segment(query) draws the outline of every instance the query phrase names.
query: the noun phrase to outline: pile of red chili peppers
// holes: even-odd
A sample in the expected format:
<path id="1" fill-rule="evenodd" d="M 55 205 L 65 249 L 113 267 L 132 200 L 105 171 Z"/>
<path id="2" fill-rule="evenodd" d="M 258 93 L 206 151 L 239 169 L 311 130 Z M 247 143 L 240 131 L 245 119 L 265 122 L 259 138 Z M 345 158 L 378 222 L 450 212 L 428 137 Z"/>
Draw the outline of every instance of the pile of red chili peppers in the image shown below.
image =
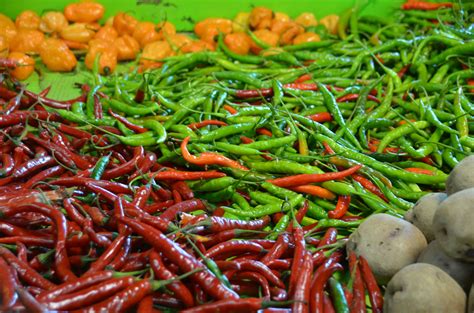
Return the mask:
<path id="1" fill-rule="evenodd" d="M 259 56 L 232 56 L 216 51 L 166 59 L 162 68 L 143 75 L 135 73 L 105 77 L 95 74 L 93 83 L 79 85 L 81 96 L 65 102 L 48 98 L 50 87 L 37 94 L 9 77 L 10 60 L 0 60 L 0 166 L 0 310 L 24 312 L 171 312 L 349 312 L 382 311 L 383 297 L 365 258 L 345 254 L 344 245 L 352 230 L 373 211 L 401 215 L 428 191 L 442 189 L 447 175 L 442 170 L 453 166 L 472 150 L 472 105 L 462 86 L 446 94 L 443 85 L 465 79 L 473 71 L 467 68 L 448 74 L 453 65 L 472 53 L 472 42 L 458 34 L 458 39 L 441 34 L 425 36 L 435 24 L 420 24 L 424 35 L 411 40 L 394 39 L 361 51 L 355 36 L 365 37 L 372 24 L 349 17 L 341 31 L 351 29 L 351 37 L 337 45 L 332 37 L 316 45 L 294 46 L 269 62 Z M 445 59 L 426 60 L 432 42 L 443 42 L 458 59 L 429 74 L 425 64 L 438 64 Z M 416 12 L 421 21 L 431 20 L 432 14 L 415 10 L 432 10 L 448 17 L 447 4 L 431 5 L 410 1 L 402 8 Z M 443 105 L 433 108 L 427 102 L 441 98 L 454 106 L 444 111 Z M 422 60 L 413 74 L 405 60 Z M 371 71 L 358 78 L 356 72 L 366 65 Z M 410 24 L 416 14 L 410 13 L 401 20 Z M 397 60 L 398 74 L 387 66 Z M 400 47 L 412 47 L 416 52 L 398 51 Z M 381 31 L 375 40 L 391 34 Z M 306 67 L 297 66 L 301 61 L 310 61 Z M 457 144 L 454 148 L 445 143 L 448 139 Z M 343 77 L 327 77 L 327 71 Z"/>

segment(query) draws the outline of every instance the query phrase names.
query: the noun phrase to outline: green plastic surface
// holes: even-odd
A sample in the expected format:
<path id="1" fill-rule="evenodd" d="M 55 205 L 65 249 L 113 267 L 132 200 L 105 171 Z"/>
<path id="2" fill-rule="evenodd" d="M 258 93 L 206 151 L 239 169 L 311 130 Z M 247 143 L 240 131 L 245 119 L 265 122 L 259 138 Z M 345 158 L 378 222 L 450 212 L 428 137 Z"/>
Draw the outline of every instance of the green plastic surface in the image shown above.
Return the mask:
<path id="1" fill-rule="evenodd" d="M 277 12 L 284 12 L 294 18 L 303 12 L 313 12 L 318 19 L 330 14 L 340 14 L 354 5 L 358 2 L 362 9 L 360 13 L 364 15 L 375 15 L 389 18 L 394 11 L 401 6 L 404 0 L 282 0 L 166 0 L 98 0 L 106 7 L 106 14 L 103 20 L 121 11 L 129 12 L 140 20 L 158 22 L 166 19 L 174 23 L 179 31 L 191 31 L 195 22 L 208 17 L 221 17 L 232 18 L 239 12 L 249 12 L 254 6 L 266 6 Z M 37 92 L 51 85 L 50 97 L 60 99 L 72 98 L 80 93 L 74 87 L 74 83 L 86 81 L 90 74 L 83 70 L 82 63 L 74 72 L 63 74 L 49 72 L 37 61 L 38 72 L 27 79 L 28 89 Z M 77 1 L 57 0 L 0 0 L 0 12 L 13 18 L 26 9 L 33 10 L 40 14 L 47 11 L 56 10 L 62 10 L 69 3 Z M 117 70 L 127 70 L 131 64 L 124 64 Z"/>

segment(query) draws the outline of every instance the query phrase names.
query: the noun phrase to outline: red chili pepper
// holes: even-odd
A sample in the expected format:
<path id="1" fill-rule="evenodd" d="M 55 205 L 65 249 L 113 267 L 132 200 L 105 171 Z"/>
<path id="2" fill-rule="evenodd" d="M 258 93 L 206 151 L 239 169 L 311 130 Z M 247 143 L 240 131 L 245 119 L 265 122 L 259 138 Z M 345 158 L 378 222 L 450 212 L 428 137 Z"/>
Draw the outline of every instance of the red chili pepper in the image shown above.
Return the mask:
<path id="1" fill-rule="evenodd" d="M 200 223 L 204 224 L 208 230 L 214 233 L 221 232 L 227 230 L 235 229 L 248 230 L 260 230 L 264 228 L 270 222 L 270 218 L 267 216 L 259 220 L 247 221 L 231 219 L 222 217 L 213 216 Z"/>
<path id="2" fill-rule="evenodd" d="M 315 185 L 300 185 L 302 186 L 298 186 L 290 188 L 292 190 L 297 192 L 304 193 L 315 196 L 319 197 L 319 198 L 332 200 L 336 198 L 336 195 L 330 191 L 325 188 Z"/>
<path id="3" fill-rule="evenodd" d="M 348 211 L 351 200 L 351 197 L 348 195 L 340 195 L 339 197 L 338 195 L 338 200 L 336 206 L 334 210 L 328 212 L 328 217 L 332 218 L 333 219 L 339 219 L 346 214 L 347 210 Z"/>
<path id="4" fill-rule="evenodd" d="M 206 237 L 206 239 L 203 243 L 205 247 L 211 247 L 219 243 L 239 237 L 247 233 L 249 233 L 248 232 L 244 230 L 234 229 L 229 229 L 231 230 L 227 230 L 220 232 L 219 232 L 210 236 Z"/>
<path id="5" fill-rule="evenodd" d="M 296 83 L 302 83 L 308 80 L 312 79 L 312 78 L 311 74 L 304 74 L 302 75 L 293 82 Z"/>
<path id="6" fill-rule="evenodd" d="M 397 74 L 398 77 L 403 78 L 403 77 L 409 69 L 411 65 L 412 64 L 408 64 L 404 66 L 403 66 L 399 71 Z"/>
<path id="7" fill-rule="evenodd" d="M 157 157 L 155 153 L 151 152 L 147 152 L 144 157 L 145 158 L 141 159 L 135 172 L 129 176 L 128 181 L 129 182 L 133 181 L 136 177 L 140 176 L 150 171 L 156 163 Z"/>
<path id="8" fill-rule="evenodd" d="M 231 240 L 233 241 L 228 241 L 220 243 L 214 246 L 207 251 L 205 255 L 207 258 L 211 258 L 215 259 L 222 258 L 229 255 L 235 256 L 240 254 L 247 253 L 259 254 L 265 251 L 261 245 L 245 240 Z"/>
<path id="9" fill-rule="evenodd" d="M 222 108 L 229 112 L 229 113 L 233 115 L 234 114 L 238 113 L 238 111 L 234 108 L 229 105 L 226 104 L 225 106 L 224 104 Z"/>
<path id="10" fill-rule="evenodd" d="M 283 233 L 278 236 L 276 243 L 273 246 L 268 252 L 261 260 L 262 263 L 268 266 L 269 262 L 273 260 L 278 259 L 286 252 L 289 246 L 289 236 L 285 233 Z"/>
<path id="11" fill-rule="evenodd" d="M 250 138 L 245 136 L 241 136 L 240 139 L 243 144 L 248 144 L 254 142 L 254 140 Z"/>
<path id="12" fill-rule="evenodd" d="M 92 305 L 108 297 L 112 296 L 116 293 L 132 285 L 135 280 L 131 275 L 127 277 L 117 278 L 112 278 L 102 282 L 98 283 L 86 288 L 84 288 L 72 293 L 63 294 L 47 301 L 43 302 L 50 310 L 61 310 L 68 311 L 86 307 L 87 306 Z"/>
<path id="13" fill-rule="evenodd" d="M 30 294 L 30 292 L 26 289 L 17 284 L 16 287 L 16 291 L 18 295 L 19 300 L 26 310 L 26 312 L 33 312 L 31 313 L 40 312 L 48 312 L 48 309 L 41 303 L 36 300 L 34 296 Z"/>
<path id="14" fill-rule="evenodd" d="M 270 287 L 268 281 L 263 275 L 256 272 L 248 271 L 244 271 L 246 272 L 242 272 L 236 273 L 230 277 L 228 278 L 233 282 L 240 282 L 248 280 L 251 280 L 256 282 L 260 285 L 262 289 L 262 293 L 264 297 L 268 298 L 271 296 Z"/>
<path id="15" fill-rule="evenodd" d="M 383 313 L 383 295 L 378 285 L 374 275 L 367 261 L 363 256 L 359 256 L 359 267 L 366 287 L 368 291 L 369 297 L 371 304 L 372 312 L 377 313 Z"/>
<path id="16" fill-rule="evenodd" d="M 297 281 L 296 282 L 297 288 L 296 286 L 295 292 L 292 299 L 294 302 L 292 305 L 292 313 L 303 313 L 310 312 L 309 309 L 310 296 L 312 275 L 313 273 L 313 265 L 312 256 L 309 251 L 305 251 L 302 262 Z"/>
<path id="17" fill-rule="evenodd" d="M 331 256 L 323 265 L 319 266 L 313 276 L 314 277 L 311 285 L 310 298 L 310 308 L 311 312 L 318 313 L 324 313 L 324 288 L 328 280 L 332 275 L 336 271 L 343 270 L 343 267 Z"/>
<path id="18" fill-rule="evenodd" d="M 279 259 L 276 259 L 269 261 L 267 265 L 270 268 L 273 270 L 277 270 L 282 271 L 290 269 L 291 265 L 291 261 L 289 260 Z"/>
<path id="19" fill-rule="evenodd" d="M 336 313 L 335 309 L 330 297 L 325 293 L 323 297 L 323 301 L 324 311 L 326 313 Z"/>
<path id="20" fill-rule="evenodd" d="M 135 124 L 131 122 L 126 118 L 116 113 L 111 109 L 109 107 L 108 113 L 112 116 L 117 120 L 122 123 L 128 128 L 136 133 L 143 133 L 147 131 L 149 130 L 141 126 Z"/>
<path id="21" fill-rule="evenodd" d="M 292 264 L 291 269 L 289 284 L 288 291 L 289 298 L 293 298 L 295 290 L 298 286 L 296 286 L 297 281 L 299 276 L 299 271 L 302 266 L 303 260 L 305 254 L 306 248 L 306 244 L 304 238 L 304 233 L 301 226 L 297 225 L 297 226 L 293 228 L 293 240 L 295 245 Z"/>
<path id="22" fill-rule="evenodd" d="M 421 168 L 416 168 L 413 167 L 409 168 L 404 168 L 404 170 L 414 173 L 428 175 L 434 175 L 433 171 L 427 169 Z"/>
<path id="23" fill-rule="evenodd" d="M 277 286 L 278 287 L 283 288 L 285 287 L 282 281 L 274 274 L 272 272 L 268 267 L 261 262 L 254 260 L 238 260 L 240 261 L 236 261 L 239 265 L 241 269 L 246 271 L 257 272 L 264 276 L 269 282 Z"/>
<path id="24" fill-rule="evenodd" d="M 436 10 L 440 8 L 449 8 L 453 6 L 453 3 L 449 2 L 441 3 L 436 3 L 421 1 L 414 0 L 409 0 L 408 2 L 402 5 L 402 9 L 405 10 L 426 10 L 424 11 L 431 10 Z"/>
<path id="25" fill-rule="evenodd" d="M 238 295 L 224 286 L 217 278 L 206 269 L 202 263 L 183 250 L 174 242 L 169 239 L 158 230 L 140 222 L 125 217 L 120 219 L 136 233 L 140 235 L 158 251 L 171 261 L 176 263 L 183 272 L 190 272 L 197 269 L 203 269 L 203 270 L 192 275 L 191 274 L 191 279 L 197 283 L 210 295 L 218 299 L 225 299 L 238 298 Z"/>
<path id="26" fill-rule="evenodd" d="M 192 200 L 188 200 L 177 203 L 171 206 L 164 212 L 160 215 L 160 218 L 166 221 L 174 220 L 177 214 L 183 212 L 190 212 L 198 210 L 203 210 L 206 208 L 203 202 L 199 199 L 190 199 Z"/>
<path id="27" fill-rule="evenodd" d="M 89 139 L 93 136 L 90 133 L 65 124 L 60 123 L 58 124 L 57 125 L 57 129 L 62 132 L 68 135 L 78 138 L 84 138 Z"/>
<path id="28" fill-rule="evenodd" d="M 60 118 L 57 114 L 45 111 L 35 111 L 28 111 L 14 112 L 8 115 L 0 115 L 0 127 L 4 127 L 8 126 L 15 125 L 26 122 L 26 120 L 32 119 L 36 119 L 52 121 L 56 121 Z"/>
<path id="29" fill-rule="evenodd" d="M 205 304 L 184 310 L 183 309 L 182 313 L 198 313 L 221 312 L 253 312 L 259 310 L 264 304 L 264 298 L 243 298 L 239 299 L 225 299 Z"/>
<path id="30" fill-rule="evenodd" d="M 113 271 L 102 271 L 104 272 L 99 272 L 89 275 L 85 275 L 73 281 L 64 283 L 41 293 L 37 298 L 40 302 L 52 300 L 59 296 L 72 293 L 77 291 L 83 289 L 99 284 L 104 281 L 111 279 L 113 276 Z"/>
<path id="31" fill-rule="evenodd" d="M 178 276 L 168 270 L 165 265 L 159 253 L 153 250 L 150 254 L 150 265 L 156 277 L 161 280 L 169 280 L 174 279 Z M 194 304 L 193 296 L 190 291 L 181 281 L 176 281 L 166 286 L 167 288 L 175 294 L 177 298 L 181 300 L 186 307 L 192 307 Z"/>
<path id="32" fill-rule="evenodd" d="M 264 135 L 270 137 L 271 137 L 273 136 L 272 132 L 265 128 L 257 128 L 256 131 L 256 133 L 260 135 Z"/>
<path id="33" fill-rule="evenodd" d="M 204 120 L 204 121 L 192 123 L 189 124 L 188 127 L 194 130 L 202 128 L 210 125 L 223 126 L 227 126 L 228 124 L 222 121 L 216 120 Z M 236 113 L 232 113 L 230 114 L 234 114 Z"/>
<path id="34" fill-rule="evenodd" d="M 56 156 L 60 161 L 71 167 L 77 167 L 82 170 L 87 169 L 92 167 L 93 165 L 80 155 L 77 154 L 66 148 L 51 142 L 52 141 L 47 141 L 39 138 L 30 133 L 26 137 L 31 140 L 39 144 L 48 150 L 51 154 Z"/>
<path id="35" fill-rule="evenodd" d="M 282 187 L 291 187 L 310 184 L 313 183 L 339 179 L 349 176 L 358 171 L 363 165 L 357 165 L 343 171 L 318 174 L 302 174 L 273 179 L 267 181 L 277 186 Z"/>
<path id="36" fill-rule="evenodd" d="M 5 177 L 10 175 L 13 171 L 15 167 L 15 165 L 13 157 L 8 153 L 4 153 L 3 155 L 2 153 L 2 164 L 3 168 L 1 169 L 0 170 L 0 177 Z"/>
<path id="37" fill-rule="evenodd" d="M 1 286 L 0 290 L 1 298 L 1 304 L 0 309 L 6 312 L 10 310 L 16 301 L 17 297 L 15 289 L 16 285 L 16 282 L 12 267 L 11 268 L 1 256 L 0 259 L 0 276 Z"/>
<path id="38" fill-rule="evenodd" d="M 33 104 L 38 103 L 54 108 L 59 109 L 69 109 L 72 104 L 76 102 L 84 102 L 85 98 L 83 95 L 80 96 L 76 98 L 65 101 L 60 101 L 47 98 L 34 93 L 28 90 L 24 90 L 24 93 L 26 97 L 30 99 Z"/>
<path id="39" fill-rule="evenodd" d="M 356 255 L 354 252 L 350 252 L 348 258 L 349 256 L 349 265 L 351 276 L 354 275 L 353 282 L 353 297 L 352 301 L 350 305 L 350 311 L 357 313 L 362 313 L 366 312 L 365 295 L 365 290 L 364 285 L 361 274 Z"/>
<path id="40" fill-rule="evenodd" d="M 15 178 L 22 178 L 26 176 L 36 172 L 41 169 L 55 164 L 56 162 L 53 157 L 49 156 L 42 156 L 37 158 L 29 160 L 22 164 L 18 167 L 15 170 L 11 175 Z"/>
<path id="41" fill-rule="evenodd" d="M 358 99 L 360 95 L 351 93 L 340 97 L 335 100 L 339 103 L 342 102 L 347 102 L 354 101 Z M 367 97 L 367 99 L 375 102 L 380 103 L 380 100 L 374 96 L 370 94 Z"/>
<path id="42" fill-rule="evenodd" d="M 178 191 L 176 190 L 172 190 L 172 193 L 173 201 L 177 204 L 181 202 L 182 202 L 182 198 Z"/>
<path id="43" fill-rule="evenodd" d="M 145 206 L 151 193 L 151 186 L 147 185 L 142 185 L 144 186 L 141 186 L 136 190 L 134 198 L 132 202 L 132 205 L 134 205 L 143 210 Z"/>
<path id="44" fill-rule="evenodd" d="M 146 296 L 153 292 L 153 285 L 149 279 L 143 279 L 135 282 L 129 286 L 125 289 L 106 299 L 101 302 L 96 304 L 91 307 L 84 309 L 77 310 L 71 312 L 124 312 L 136 304 L 140 301 Z"/>
<path id="45" fill-rule="evenodd" d="M 187 145 L 190 139 L 189 135 L 182 141 L 181 146 L 181 150 L 183 157 L 187 162 L 198 165 L 219 165 L 221 166 L 235 168 L 243 170 L 248 170 L 248 168 L 242 165 L 237 161 L 228 158 L 220 154 L 211 152 L 205 152 L 201 153 L 199 157 L 192 155 L 187 148 Z"/>
<path id="46" fill-rule="evenodd" d="M 40 203 L 36 203 L 34 204 L 22 205 L 14 207 L 9 207 L 3 211 L 3 216 L 6 217 L 12 216 L 24 212 L 35 212 L 46 216 L 53 220 L 56 227 L 56 231 L 55 258 L 55 267 L 57 275 L 64 281 L 76 278 L 76 275 L 71 271 L 66 249 L 67 227 L 67 222 L 65 216 L 60 211 L 53 207 Z"/>
<path id="47" fill-rule="evenodd" d="M 112 261 L 119 252 L 124 243 L 128 236 L 128 234 L 122 234 L 115 238 L 114 240 L 100 256 L 97 260 L 92 263 L 86 273 L 87 275 L 101 271 Z"/>
<path id="48" fill-rule="evenodd" d="M 131 251 L 132 246 L 131 248 L 132 241 L 130 237 L 128 236 L 124 242 L 119 252 L 115 257 L 108 265 L 109 266 L 106 266 L 112 270 L 120 271 L 126 263 Z"/>
<path id="49" fill-rule="evenodd" d="M 174 201 L 172 200 L 168 200 L 161 202 L 157 202 L 147 206 L 144 209 L 143 207 L 144 211 L 145 211 L 150 214 L 153 214 L 157 212 L 161 212 L 174 204 Z"/>
<path id="50" fill-rule="evenodd" d="M 316 267 L 322 264 L 327 259 L 324 253 L 324 250 L 320 249 L 328 245 L 335 243 L 337 239 L 337 229 L 332 227 L 327 229 L 325 234 L 317 246 L 320 250 L 316 251 L 313 255 L 313 263 L 315 267 Z"/>
<path id="51" fill-rule="evenodd" d="M 306 215 L 307 212 L 309 208 L 309 203 L 307 200 L 303 203 L 305 204 L 299 209 L 295 215 L 295 221 L 299 224 L 300 224 L 302 220 Z M 287 228 L 286 231 L 288 232 L 292 232 L 294 223 L 290 223 Z"/>
<path id="52" fill-rule="evenodd" d="M 17 110 L 20 106 L 23 92 L 20 92 L 18 95 L 13 98 L 9 100 L 8 104 L 3 113 L 6 115 L 8 115 L 12 113 Z"/>
<path id="53" fill-rule="evenodd" d="M 183 181 L 188 180 L 192 180 L 209 179 L 218 178 L 226 176 L 224 173 L 216 171 L 210 170 L 212 171 L 208 171 L 198 172 L 200 171 L 193 172 L 189 172 L 174 170 L 167 170 L 165 171 L 161 171 L 153 173 L 149 173 L 148 176 L 154 178 L 158 180 Z"/>
<path id="54" fill-rule="evenodd" d="M 102 176 L 103 179 L 113 179 L 124 175 L 129 173 L 133 170 L 134 170 L 138 161 L 144 157 L 144 148 L 141 146 L 137 147 L 135 147 L 134 150 L 133 156 L 130 160 L 123 164 L 112 169 L 106 170 L 105 170 Z"/>
<path id="55" fill-rule="evenodd" d="M 381 190 L 373 183 L 369 180 L 361 175 L 357 174 L 352 174 L 352 178 L 356 181 L 360 183 L 363 187 L 372 193 L 376 195 L 382 199 L 386 202 L 388 202 L 388 200 Z"/>
<path id="56" fill-rule="evenodd" d="M 174 182 L 171 186 L 171 188 L 177 190 L 180 194 L 184 200 L 188 200 L 194 198 L 194 194 L 192 190 L 189 188 L 188 184 L 184 181 L 176 181 L 178 182 Z"/>
<path id="57" fill-rule="evenodd" d="M 333 120 L 333 119 L 332 115 L 328 112 L 320 112 L 322 113 L 318 113 L 311 115 L 310 115 L 306 117 L 316 122 L 322 123 L 325 122 L 329 122 Z"/>
<path id="58" fill-rule="evenodd" d="M 74 200 L 70 198 L 63 200 L 63 206 L 67 213 L 69 218 L 78 224 L 82 228 L 84 233 L 88 235 L 90 239 L 98 245 L 102 247 L 107 247 L 112 243 L 107 237 L 99 235 L 94 231 L 93 226 L 92 220 L 90 218 L 82 216 L 76 209 L 73 205 Z"/>
<path id="59" fill-rule="evenodd" d="M 9 265 L 9 267 L 13 268 L 15 271 L 21 278 L 24 281 L 30 285 L 38 287 L 45 289 L 51 289 L 55 287 L 55 285 L 35 271 L 35 270 L 31 268 L 29 264 L 18 259 L 14 254 L 4 247 L 0 246 L 0 255 Z"/>

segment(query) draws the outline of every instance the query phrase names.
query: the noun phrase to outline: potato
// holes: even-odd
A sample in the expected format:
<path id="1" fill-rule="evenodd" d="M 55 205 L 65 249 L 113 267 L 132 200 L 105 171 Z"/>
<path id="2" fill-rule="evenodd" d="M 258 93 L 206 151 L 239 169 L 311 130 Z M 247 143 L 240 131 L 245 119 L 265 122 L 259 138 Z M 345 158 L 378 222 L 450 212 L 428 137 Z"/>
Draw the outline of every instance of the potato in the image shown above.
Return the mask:
<path id="1" fill-rule="evenodd" d="M 384 297 L 384 312 L 387 313 L 443 313 L 447 312 L 454 313 L 464 313 L 466 305 L 466 294 L 458 284 L 446 273 L 437 267 L 426 263 L 419 263 L 409 265 L 394 275 L 387 286 Z"/>
<path id="2" fill-rule="evenodd" d="M 404 220 L 387 214 L 374 214 L 367 218 L 349 238 L 346 248 L 348 252 L 354 251 L 358 255 L 364 256 L 367 260 L 378 282 L 382 284 L 386 283 L 396 273 L 404 267 L 412 263 L 415 263 L 419 255 L 427 247 L 427 242 L 422 232 L 416 227 Z"/>
<path id="3" fill-rule="evenodd" d="M 474 262 L 474 188 L 470 188 L 454 193 L 441 203 L 435 214 L 433 221 L 433 227 L 436 239 L 446 254 L 454 258 L 468 262 Z"/>
<path id="4" fill-rule="evenodd" d="M 474 264 L 462 262 L 458 260 L 452 258 L 445 254 L 441 248 L 436 240 L 433 240 L 428 246 L 420 255 L 418 258 L 417 263 L 427 263 L 436 266 L 444 271 L 452 277 L 463 289 L 468 290 L 471 285 L 474 281 Z"/>
<path id="5" fill-rule="evenodd" d="M 434 233 L 432 228 L 433 218 L 436 211 L 440 203 L 447 197 L 446 193 L 431 193 L 426 195 L 419 199 L 412 209 L 406 212 L 404 219 L 408 221 L 413 224 L 422 231 L 426 238 L 428 242 L 434 240 Z"/>
<path id="6" fill-rule="evenodd" d="M 470 155 L 462 160 L 451 172 L 446 182 L 446 191 L 448 195 L 453 194 L 462 190 L 474 187 L 474 155 Z"/>
<path id="7" fill-rule="evenodd" d="M 474 284 L 473 284 L 470 289 L 470 291 L 468 299 L 467 312 L 470 313 L 474 313 Z"/>

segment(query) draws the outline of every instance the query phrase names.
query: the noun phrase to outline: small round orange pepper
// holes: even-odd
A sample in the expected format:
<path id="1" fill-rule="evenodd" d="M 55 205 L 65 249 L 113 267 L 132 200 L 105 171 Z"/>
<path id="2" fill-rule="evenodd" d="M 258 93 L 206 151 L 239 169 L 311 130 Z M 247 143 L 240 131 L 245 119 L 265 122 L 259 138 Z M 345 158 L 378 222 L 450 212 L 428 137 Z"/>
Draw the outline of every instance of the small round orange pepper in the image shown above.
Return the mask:
<path id="1" fill-rule="evenodd" d="M 73 52 L 69 48 L 62 40 L 54 38 L 48 38 L 42 43 L 40 51 L 40 55 L 42 62 L 46 65 L 49 70 L 57 72 L 67 72 L 71 71 L 75 68 L 77 64 L 77 60 Z"/>
<path id="2" fill-rule="evenodd" d="M 36 12 L 29 10 L 25 10 L 18 15 L 15 20 L 15 24 L 18 29 L 31 29 L 35 30 L 38 29 L 41 21 L 41 19 Z"/>
<path id="3" fill-rule="evenodd" d="M 0 13 L 0 36 L 4 37 L 8 43 L 16 36 L 17 32 L 16 26 L 15 25 L 13 21 L 8 17 L 7 16 Z"/>
<path id="4" fill-rule="evenodd" d="M 24 80 L 26 79 L 33 73 L 35 64 L 35 60 L 31 57 L 21 52 L 11 52 L 8 56 L 8 58 L 17 61 L 18 65 L 15 68 L 15 69 L 11 71 L 12 76 L 17 79 L 20 80 Z"/>
<path id="5" fill-rule="evenodd" d="M 49 11 L 51 12 L 47 12 L 42 16 L 40 26 L 39 24 L 39 29 L 44 32 L 47 33 L 58 33 L 63 29 L 68 26 L 68 22 L 66 18 L 63 13 L 54 11 Z"/>
<path id="6" fill-rule="evenodd" d="M 208 18 L 204 20 L 199 22 L 195 26 L 194 30 L 197 36 L 204 41 L 211 43 L 215 42 L 215 37 L 220 33 L 227 34 L 232 32 L 232 21 L 228 19 L 216 18 Z"/>
<path id="7" fill-rule="evenodd" d="M 160 40 L 165 39 L 169 36 L 175 35 L 176 34 L 176 30 L 175 26 L 171 23 L 167 21 L 163 21 L 165 22 L 161 22 L 156 25 L 155 30 L 157 31 Z"/>
<path id="8" fill-rule="evenodd" d="M 89 43 L 90 47 L 86 55 L 85 60 L 86 67 L 90 69 L 94 68 L 94 63 L 97 57 L 99 57 L 99 72 L 102 74 L 108 74 L 112 73 L 115 69 L 117 64 L 117 60 L 118 52 L 115 46 L 109 42 L 101 40 L 91 40 Z"/>
<path id="9" fill-rule="evenodd" d="M 129 35 L 133 35 L 133 34 L 138 23 L 137 19 L 136 19 L 132 16 L 126 13 L 120 12 L 114 16 L 113 21 L 113 26 L 117 31 L 120 35 L 128 34 Z"/>
<path id="10" fill-rule="evenodd" d="M 180 51 L 183 47 L 188 45 L 192 43 L 193 41 L 191 38 L 186 35 L 182 34 L 176 34 L 168 36 L 165 39 L 170 45 L 173 51 Z"/>
<path id="11" fill-rule="evenodd" d="M 89 23 L 97 21 L 103 16 L 105 11 L 104 6 L 100 4 L 95 2 L 91 2 L 87 1 L 88 2 L 84 2 L 72 3 L 66 6 L 64 10 L 64 14 L 67 19 L 72 22 Z"/>
<path id="12" fill-rule="evenodd" d="M 117 38 L 116 38 L 114 43 L 117 49 L 117 57 L 118 61 L 129 60 L 134 60 L 140 51 L 140 47 L 139 44 L 132 36 L 128 35 L 124 35 Z"/>
<path id="13" fill-rule="evenodd" d="M 156 26 L 154 23 L 150 22 L 140 22 L 136 27 L 133 33 L 133 37 L 137 40 L 142 48 L 149 43 L 156 41 L 161 39 L 162 35 L 161 37 L 156 30 Z"/>
<path id="14" fill-rule="evenodd" d="M 301 14 L 295 19 L 295 22 L 302 26 L 306 28 L 306 27 L 317 26 L 318 24 L 318 23 L 313 13 L 305 12 Z"/>
<path id="15" fill-rule="evenodd" d="M 249 53 L 247 52 L 249 52 L 252 40 L 251 39 L 246 33 L 234 33 L 230 34 L 227 34 L 224 39 L 224 42 L 227 47 L 232 51 L 238 54 L 244 55 Z"/>
<path id="16" fill-rule="evenodd" d="M 306 32 L 297 36 L 293 39 L 293 44 L 299 44 L 307 42 L 317 42 L 321 41 L 321 39 L 319 35 L 313 32 Z"/>
<path id="17" fill-rule="evenodd" d="M 113 26 L 107 25 L 104 26 L 98 30 L 99 31 L 95 34 L 94 39 L 99 39 L 101 40 L 113 42 L 114 41 L 118 38 L 118 33 Z"/>
<path id="18" fill-rule="evenodd" d="M 87 24 L 83 23 L 75 23 L 69 25 L 63 29 L 61 30 L 60 35 L 63 39 L 82 43 L 86 43 L 90 41 L 94 36 L 94 31 L 90 29 L 89 28 Z"/>
<path id="19" fill-rule="evenodd" d="M 256 30 L 269 28 L 271 25 L 273 17 L 273 11 L 267 8 L 263 7 L 256 7 L 254 8 L 253 8 L 250 14 L 249 23 L 252 29 L 256 29 Z"/>
<path id="20" fill-rule="evenodd" d="M 215 50 L 215 46 L 211 43 L 200 40 L 196 40 L 198 41 L 193 41 L 185 45 L 181 48 L 181 52 L 186 53 L 191 53 L 203 51 L 213 51 Z"/>
<path id="21" fill-rule="evenodd" d="M 10 50 L 15 52 L 34 53 L 38 53 L 41 45 L 44 40 L 44 34 L 38 30 L 28 29 L 20 29 L 17 33 L 16 37 L 11 40 L 10 45 Z"/>
<path id="22" fill-rule="evenodd" d="M 339 16 L 334 14 L 326 16 L 319 21 L 319 24 L 323 25 L 327 28 L 330 33 L 335 34 L 337 33 L 337 28 L 339 21 Z"/>
<path id="23" fill-rule="evenodd" d="M 7 57 L 8 53 L 9 53 L 9 45 L 5 37 L 4 36 L 0 36 L 0 57 Z"/>
<path id="24" fill-rule="evenodd" d="M 172 48 L 167 41 L 156 41 L 146 45 L 143 50 L 140 59 L 139 63 L 145 68 L 153 67 L 163 59 L 174 54 Z"/>
<path id="25" fill-rule="evenodd" d="M 274 33 L 267 29 L 260 29 L 262 30 L 257 30 L 253 32 L 255 36 L 272 47 L 276 47 L 278 43 L 279 39 L 279 38 L 278 34 Z M 250 47 L 251 50 L 254 54 L 258 54 L 262 49 L 252 41 Z"/>

